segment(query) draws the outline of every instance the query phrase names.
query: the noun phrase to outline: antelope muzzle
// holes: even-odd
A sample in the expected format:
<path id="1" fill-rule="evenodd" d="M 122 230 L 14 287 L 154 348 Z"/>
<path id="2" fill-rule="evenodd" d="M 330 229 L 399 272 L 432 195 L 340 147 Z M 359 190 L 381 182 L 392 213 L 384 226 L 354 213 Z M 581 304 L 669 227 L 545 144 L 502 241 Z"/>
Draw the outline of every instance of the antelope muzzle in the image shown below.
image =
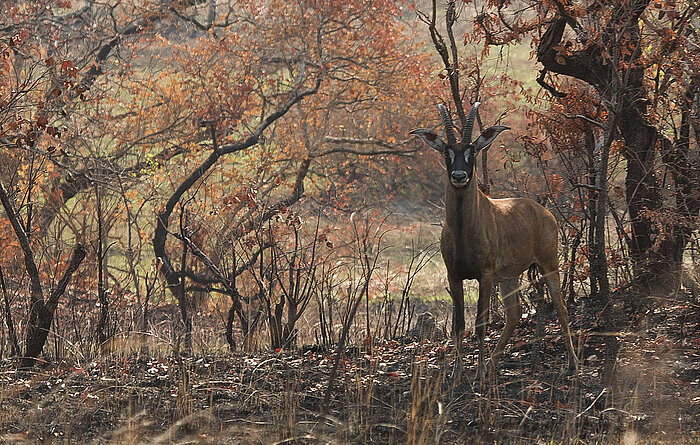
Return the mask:
<path id="1" fill-rule="evenodd" d="M 468 176 L 466 171 L 462 170 L 456 170 L 451 172 L 450 176 L 451 182 L 454 186 L 460 188 L 465 186 L 468 182 Z"/>

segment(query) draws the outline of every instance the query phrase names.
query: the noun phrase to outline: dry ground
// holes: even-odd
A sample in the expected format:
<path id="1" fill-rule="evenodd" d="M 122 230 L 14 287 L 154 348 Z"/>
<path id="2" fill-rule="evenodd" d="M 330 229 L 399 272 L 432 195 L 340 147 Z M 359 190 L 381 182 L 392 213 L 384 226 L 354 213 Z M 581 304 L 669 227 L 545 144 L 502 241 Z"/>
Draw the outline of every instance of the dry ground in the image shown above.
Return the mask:
<path id="1" fill-rule="evenodd" d="M 344 357 L 328 414 L 321 414 L 322 401 L 334 353 L 308 347 L 293 353 L 222 354 L 218 356 L 179 358 L 162 354 L 122 352 L 79 367 L 66 361 L 42 366 L 30 375 L 18 373 L 11 363 L 5 363 L 0 374 L 0 443 L 371 443 L 571 443 L 574 437 L 581 443 L 700 443 L 700 311 L 695 303 L 669 302 L 650 312 L 622 337 L 623 346 L 617 364 L 617 381 L 607 389 L 601 382 L 603 336 L 596 334 L 596 314 L 578 307 L 573 321 L 574 331 L 585 332 L 578 338 L 583 365 L 578 375 L 566 375 L 565 353 L 554 317 L 548 316 L 542 348 L 544 366 L 537 371 L 530 366 L 535 322 L 527 319 L 515 333 L 515 340 L 502 362 L 490 394 L 481 396 L 473 384 L 477 348 L 472 336 L 465 339 L 464 378 L 456 384 L 451 375 L 454 356 L 450 342 L 391 342 L 355 347 Z"/>

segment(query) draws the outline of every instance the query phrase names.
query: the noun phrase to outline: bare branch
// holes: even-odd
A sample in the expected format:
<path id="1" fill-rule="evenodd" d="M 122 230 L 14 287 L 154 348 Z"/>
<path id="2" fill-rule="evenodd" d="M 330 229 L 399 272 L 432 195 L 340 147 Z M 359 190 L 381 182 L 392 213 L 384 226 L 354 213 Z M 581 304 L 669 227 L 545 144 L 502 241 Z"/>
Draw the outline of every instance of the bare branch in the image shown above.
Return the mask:
<path id="1" fill-rule="evenodd" d="M 460 92 L 459 81 L 459 74 L 457 54 L 457 49 L 452 30 L 456 17 L 455 4 L 455 0 L 449 0 L 446 15 L 446 25 L 450 46 L 449 50 L 442 36 L 437 29 L 436 25 L 437 19 L 437 9 L 436 0 L 433 0 L 431 16 L 429 18 L 425 13 L 419 12 L 419 16 L 422 21 L 428 25 L 432 41 L 436 50 L 442 59 L 450 84 L 452 96 L 456 109 L 458 115 L 463 129 L 466 124 L 466 117 Z M 453 56 L 451 61 L 450 52 Z"/>
<path id="2" fill-rule="evenodd" d="M 551 85 L 547 84 L 545 80 L 545 76 L 548 71 L 545 69 L 540 71 L 540 74 L 537 79 L 537 83 L 541 86 L 547 91 L 551 93 L 554 97 L 561 98 L 567 96 L 567 93 L 564 93 L 557 90 Z"/>
<path id="3" fill-rule="evenodd" d="M 21 223 L 12 203 L 4 188 L 3 184 L 0 181 L 0 200 L 5 210 L 7 218 L 12 226 L 21 248 L 23 252 L 26 270 L 30 278 L 30 294 L 32 301 L 43 301 L 43 292 L 38 269 L 35 262 L 34 254 L 27 235 L 23 226 Z"/>
<path id="4" fill-rule="evenodd" d="M 383 140 L 374 138 L 354 138 L 326 136 L 324 142 L 340 145 L 369 146 L 376 146 L 384 148 L 386 150 L 371 150 L 365 151 L 345 147 L 329 149 L 322 152 L 314 157 L 320 157 L 337 153 L 342 153 L 365 156 L 382 155 L 406 156 L 419 151 L 416 149 L 404 149 L 400 147 L 410 144 L 411 139 L 406 139 L 393 144 L 387 142 Z"/>
<path id="5" fill-rule="evenodd" d="M 181 197 L 215 165 L 221 156 L 245 150 L 253 146 L 257 145 L 263 132 L 277 120 L 283 116 L 296 104 L 300 102 L 305 98 L 314 94 L 318 91 L 324 77 L 324 72 L 318 73 L 313 86 L 302 90 L 304 82 L 307 78 L 305 67 L 302 65 L 294 87 L 289 93 L 289 99 L 276 110 L 262 120 L 248 138 L 233 144 L 229 144 L 221 147 L 215 145 L 210 154 L 188 177 L 184 179 L 172 194 L 166 203 L 163 211 L 158 213 L 156 219 L 156 225 L 152 241 L 155 256 L 160 260 L 160 269 L 170 288 L 178 285 L 180 278 L 171 263 L 165 247 L 170 217 Z M 276 214 L 282 206 L 288 206 L 287 202 L 297 202 L 303 192 L 303 177 L 307 174 L 304 172 L 301 179 L 297 178 L 294 191 L 290 197 L 277 203 L 278 207 L 267 210 L 260 218 L 269 218 Z M 311 160 L 306 160 L 306 171 Z"/>
<path id="6" fill-rule="evenodd" d="M 559 112 L 558 114 L 568 119 L 580 119 L 585 121 L 602 129 L 605 129 L 605 125 L 602 123 L 584 115 L 570 115 L 563 113 Z"/>
<path id="7" fill-rule="evenodd" d="M 86 255 L 86 250 L 82 244 L 79 243 L 74 247 L 68 268 L 65 270 L 63 275 L 56 286 L 51 293 L 46 303 L 46 308 L 53 313 L 57 307 L 60 297 L 64 294 L 68 284 L 71 279 L 73 274 L 76 272 Z"/>

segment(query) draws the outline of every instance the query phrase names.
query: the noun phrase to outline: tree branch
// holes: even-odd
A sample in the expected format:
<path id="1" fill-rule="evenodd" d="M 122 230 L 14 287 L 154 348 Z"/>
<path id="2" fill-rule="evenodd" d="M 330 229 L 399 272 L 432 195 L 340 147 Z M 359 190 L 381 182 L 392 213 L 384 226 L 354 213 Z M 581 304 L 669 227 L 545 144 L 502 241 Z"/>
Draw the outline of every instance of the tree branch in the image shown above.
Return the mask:
<path id="1" fill-rule="evenodd" d="M 406 139 L 394 144 L 375 138 L 354 138 L 326 136 L 324 142 L 332 144 L 343 145 L 368 146 L 377 146 L 385 148 L 387 150 L 378 150 L 364 151 L 347 148 L 337 148 L 326 150 L 313 157 L 320 157 L 331 154 L 338 153 L 344 153 L 369 156 L 386 154 L 390 155 L 403 156 L 419 151 L 415 149 L 403 150 L 399 147 L 409 144 L 412 139 Z"/>
<path id="2" fill-rule="evenodd" d="M 53 313 L 57 307 L 60 297 L 64 294 L 68 284 L 71 280 L 72 276 L 77 270 L 86 255 L 86 251 L 84 247 L 80 242 L 74 248 L 69 265 L 55 288 L 54 288 L 49 297 L 46 304 L 46 308 Z"/>
<path id="3" fill-rule="evenodd" d="M 178 285 L 180 277 L 173 267 L 165 248 L 166 239 L 168 232 L 169 219 L 176 205 L 184 194 L 215 164 L 221 156 L 241 151 L 250 148 L 258 143 L 263 132 L 278 119 L 285 115 L 294 105 L 300 102 L 305 98 L 314 94 L 318 91 L 324 76 L 323 72 L 317 75 L 314 85 L 310 88 L 300 90 L 306 77 L 305 68 L 302 66 L 294 87 L 291 91 L 289 99 L 281 106 L 261 121 L 254 131 L 245 140 L 220 147 L 216 143 L 207 159 L 186 178 L 180 184 L 167 201 L 162 212 L 158 213 L 156 219 L 156 225 L 152 241 L 155 256 L 160 260 L 160 270 L 170 288 Z M 279 210 L 277 209 L 268 209 L 265 216 L 269 218 Z M 300 188 L 303 194 L 303 179 L 304 174 L 301 179 L 301 184 L 295 184 L 295 192 Z M 300 192 L 297 197 L 294 193 L 290 199 L 293 203 L 301 197 Z M 286 205 L 284 200 L 279 203 L 279 207 Z M 306 159 L 306 169 L 310 160 Z"/>
<path id="4" fill-rule="evenodd" d="M 43 301 L 43 292 L 38 269 L 35 262 L 34 254 L 23 226 L 20 222 L 13 205 L 3 186 L 2 182 L 0 182 L 0 200 L 5 210 L 7 217 L 11 224 L 16 235 L 24 255 L 25 268 L 30 278 L 30 295 L 32 302 Z"/>

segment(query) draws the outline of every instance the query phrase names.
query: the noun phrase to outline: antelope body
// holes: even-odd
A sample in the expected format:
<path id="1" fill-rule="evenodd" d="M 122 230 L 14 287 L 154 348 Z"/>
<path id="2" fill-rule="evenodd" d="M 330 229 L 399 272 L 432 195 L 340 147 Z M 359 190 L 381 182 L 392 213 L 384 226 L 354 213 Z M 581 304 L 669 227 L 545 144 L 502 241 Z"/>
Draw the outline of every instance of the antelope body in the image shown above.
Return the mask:
<path id="1" fill-rule="evenodd" d="M 490 368 L 494 369 L 521 317 L 522 311 L 518 294 L 519 276 L 534 264 L 542 274 L 557 312 L 570 358 L 569 365 L 578 366 L 571 338 L 568 315 L 560 290 L 557 253 L 558 235 L 556 220 L 550 212 L 531 199 L 521 198 L 491 199 L 478 189 L 475 171 L 475 158 L 479 151 L 488 147 L 498 135 L 509 127 L 497 125 L 487 128 L 474 142 L 470 142 L 473 125 L 479 103 L 472 106 L 463 131 L 461 142 L 457 142 L 451 118 L 443 106 L 438 105 L 448 141 L 444 143 L 434 131 L 423 129 L 412 130 L 411 134 L 420 136 L 426 144 L 444 154 L 447 171 L 445 194 L 445 221 L 441 237 L 441 252 L 446 266 L 450 292 L 453 302 L 453 321 L 452 332 L 460 349 L 465 326 L 463 280 L 474 279 L 479 280 L 479 293 L 475 329 L 479 342 L 479 377 L 484 370 L 484 342 L 493 283 L 499 283 L 505 309 L 506 320 L 504 329 L 490 359 Z"/>

